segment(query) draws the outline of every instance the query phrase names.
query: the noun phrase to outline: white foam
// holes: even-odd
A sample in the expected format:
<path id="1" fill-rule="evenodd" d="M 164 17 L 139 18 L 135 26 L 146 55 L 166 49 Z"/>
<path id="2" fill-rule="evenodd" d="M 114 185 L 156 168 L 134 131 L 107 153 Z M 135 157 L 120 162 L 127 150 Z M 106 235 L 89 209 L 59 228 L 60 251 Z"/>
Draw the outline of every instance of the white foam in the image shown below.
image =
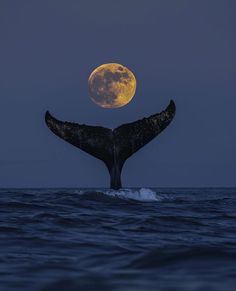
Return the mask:
<path id="1" fill-rule="evenodd" d="M 111 190 L 107 190 L 103 192 L 105 194 L 113 197 L 117 197 L 122 199 L 129 199 L 146 202 L 159 201 L 163 200 L 160 198 L 162 197 L 157 196 L 156 192 L 148 188 L 141 188 L 141 189 L 134 190 L 136 189 L 129 189 Z"/>

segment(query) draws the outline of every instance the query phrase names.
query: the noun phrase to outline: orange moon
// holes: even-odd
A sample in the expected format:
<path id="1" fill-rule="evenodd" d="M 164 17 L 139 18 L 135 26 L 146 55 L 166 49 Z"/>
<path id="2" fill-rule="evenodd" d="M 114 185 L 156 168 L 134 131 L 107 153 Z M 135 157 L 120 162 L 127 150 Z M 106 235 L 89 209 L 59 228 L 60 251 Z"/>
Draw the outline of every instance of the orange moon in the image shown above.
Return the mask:
<path id="1" fill-rule="evenodd" d="M 136 89 L 136 80 L 134 74 L 126 67 L 120 64 L 116 63 L 108 63 L 102 65 L 98 67 L 93 71 L 89 77 L 88 82 L 89 94 L 93 102 L 100 106 L 104 108 L 118 108 L 123 106 L 129 103 L 132 99 L 135 93 Z"/>

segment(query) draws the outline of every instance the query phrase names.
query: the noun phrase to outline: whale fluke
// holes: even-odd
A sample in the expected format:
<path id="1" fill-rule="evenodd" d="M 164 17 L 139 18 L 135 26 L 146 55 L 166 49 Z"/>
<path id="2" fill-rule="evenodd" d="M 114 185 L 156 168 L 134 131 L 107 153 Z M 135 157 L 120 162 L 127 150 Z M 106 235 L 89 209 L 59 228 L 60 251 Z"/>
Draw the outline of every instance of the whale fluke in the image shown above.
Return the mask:
<path id="1" fill-rule="evenodd" d="M 73 145 L 101 160 L 106 164 L 111 178 L 110 187 L 114 189 L 118 189 L 122 187 L 121 182 L 121 174 L 122 168 L 126 160 L 133 154 L 153 139 L 168 126 L 174 117 L 176 109 L 175 104 L 172 99 L 165 110 L 161 112 L 131 123 L 124 124 L 114 129 L 114 130 L 98 126 L 92 126 L 68 122 L 63 122 L 55 118 L 47 111 L 45 117 L 46 124 L 53 133 Z"/>

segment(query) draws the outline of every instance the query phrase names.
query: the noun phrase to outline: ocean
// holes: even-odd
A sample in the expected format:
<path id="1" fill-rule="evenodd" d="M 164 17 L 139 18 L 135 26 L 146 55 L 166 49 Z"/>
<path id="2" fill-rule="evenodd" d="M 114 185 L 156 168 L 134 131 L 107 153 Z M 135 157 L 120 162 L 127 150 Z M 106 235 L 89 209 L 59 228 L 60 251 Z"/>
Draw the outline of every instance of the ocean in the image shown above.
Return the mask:
<path id="1" fill-rule="evenodd" d="M 139 291 L 159 290 L 168 291 L 217 290 L 221 291 L 236 290 L 236 188 L 158 188 L 141 188 L 137 189 L 124 189 L 117 191 L 105 189 L 0 189 L 0 290 L 49 291 L 88 291 L 92 290 Z"/>

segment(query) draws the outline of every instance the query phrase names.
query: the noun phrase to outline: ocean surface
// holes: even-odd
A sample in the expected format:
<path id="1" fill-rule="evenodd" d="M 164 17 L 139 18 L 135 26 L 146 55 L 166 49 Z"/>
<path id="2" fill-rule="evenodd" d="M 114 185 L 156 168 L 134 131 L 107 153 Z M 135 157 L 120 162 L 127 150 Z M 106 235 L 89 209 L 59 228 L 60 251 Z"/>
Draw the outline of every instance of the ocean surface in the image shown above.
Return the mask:
<path id="1" fill-rule="evenodd" d="M 0 290 L 49 291 L 111 290 L 136 291 L 163 290 L 167 291 L 218 290 L 236 290 L 236 188 L 166 189 L 143 189 L 126 189 L 115 191 L 104 189 L 0 189 Z"/>

